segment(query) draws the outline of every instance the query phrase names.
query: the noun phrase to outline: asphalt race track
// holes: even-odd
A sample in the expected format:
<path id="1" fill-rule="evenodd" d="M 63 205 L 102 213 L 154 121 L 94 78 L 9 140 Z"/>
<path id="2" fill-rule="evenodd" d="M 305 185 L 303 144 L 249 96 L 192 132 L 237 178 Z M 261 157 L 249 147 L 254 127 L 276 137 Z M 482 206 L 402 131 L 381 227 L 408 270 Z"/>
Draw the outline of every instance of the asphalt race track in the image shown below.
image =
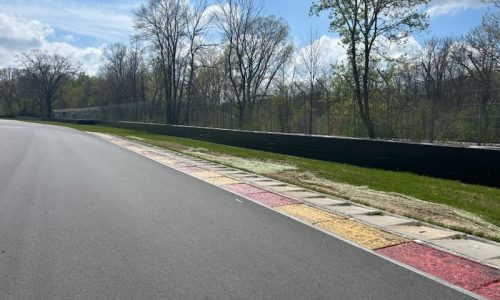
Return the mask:
<path id="1" fill-rule="evenodd" d="M 466 299 L 467 295 L 364 250 L 247 200 L 237 201 L 235 195 L 82 132 L 61 127 L 0 120 L 0 299 L 267 299 Z"/>

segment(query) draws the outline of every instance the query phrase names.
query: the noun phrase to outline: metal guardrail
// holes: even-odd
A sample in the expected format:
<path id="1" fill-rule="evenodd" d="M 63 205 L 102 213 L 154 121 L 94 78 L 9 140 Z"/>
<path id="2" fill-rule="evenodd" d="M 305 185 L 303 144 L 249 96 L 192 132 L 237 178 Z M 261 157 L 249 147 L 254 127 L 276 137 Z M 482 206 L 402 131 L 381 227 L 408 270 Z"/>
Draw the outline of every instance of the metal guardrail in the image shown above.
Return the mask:
<path id="1" fill-rule="evenodd" d="M 469 183 L 500 187 L 500 151 L 491 149 L 398 142 L 352 138 L 259 132 L 195 127 L 128 122 L 110 122 L 102 124 L 109 126 L 194 139 L 234 146 L 274 152 L 289 155 L 321 160 L 396 171 L 405 171 L 434 177 L 458 180 Z"/>

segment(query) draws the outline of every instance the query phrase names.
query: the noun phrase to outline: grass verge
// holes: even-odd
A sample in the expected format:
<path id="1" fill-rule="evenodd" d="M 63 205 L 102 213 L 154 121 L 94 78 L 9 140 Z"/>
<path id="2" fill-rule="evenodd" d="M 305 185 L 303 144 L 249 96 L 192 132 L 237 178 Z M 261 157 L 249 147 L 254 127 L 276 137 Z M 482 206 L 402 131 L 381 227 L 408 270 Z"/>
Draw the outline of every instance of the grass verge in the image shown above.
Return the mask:
<path id="1" fill-rule="evenodd" d="M 466 184 L 457 181 L 428 177 L 405 172 L 398 172 L 359 167 L 340 163 L 328 162 L 230 146 L 201 141 L 135 131 L 104 126 L 80 125 L 52 122 L 40 122 L 45 124 L 60 125 L 80 130 L 112 134 L 124 137 L 132 137 L 153 145 L 188 154 L 198 156 L 193 149 L 202 149 L 199 154 L 221 155 L 285 165 L 294 166 L 295 170 L 277 171 L 268 172 L 264 169 L 257 171 L 241 167 L 243 169 L 323 192 L 345 197 L 328 188 L 328 184 L 321 186 L 311 184 L 306 180 L 301 180 L 297 174 L 306 174 L 315 178 L 319 178 L 328 183 L 339 183 L 362 187 L 391 194 L 396 193 L 432 203 L 443 205 L 469 213 L 496 226 L 500 226 L 500 189 L 478 185 Z M 480 230 L 472 229 L 458 224 L 450 225 L 437 219 L 428 218 L 424 215 L 407 214 L 408 216 L 429 222 L 500 241 L 500 236 L 492 235 Z M 357 201 L 369 205 L 374 204 L 364 201 Z M 453 214 L 452 208 L 447 214 Z M 207 155 L 199 157 L 207 159 Z M 231 164 L 234 168 L 239 166 Z"/>

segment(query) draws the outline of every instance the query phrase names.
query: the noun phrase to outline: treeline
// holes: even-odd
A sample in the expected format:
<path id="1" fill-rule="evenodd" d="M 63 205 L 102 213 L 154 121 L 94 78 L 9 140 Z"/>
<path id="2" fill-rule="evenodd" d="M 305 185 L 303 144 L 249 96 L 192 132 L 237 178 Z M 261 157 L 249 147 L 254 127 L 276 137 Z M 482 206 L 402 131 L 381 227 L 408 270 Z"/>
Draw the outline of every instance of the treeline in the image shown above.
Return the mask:
<path id="1" fill-rule="evenodd" d="M 216 7 L 205 2 L 192 3 L 186 0 L 150 0 L 135 12 L 135 33 L 129 44 L 113 44 L 106 48 L 98 75 L 92 76 L 83 73 L 80 65 L 68 58 L 36 49 L 20 56 L 21 65 L 18 69 L 4 68 L 0 69 L 0 115 L 13 115 L 128 120 L 202 126 L 350 136 L 361 136 L 416 140 L 494 142 L 500 142 L 500 16 L 498 8 L 492 8 L 485 15 L 480 25 L 461 38 L 429 38 L 420 53 L 411 57 L 391 54 L 385 46 L 403 44 L 411 34 L 426 29 L 428 21 L 420 7 L 427 0 L 397 1 L 388 0 L 318 1 L 311 9 L 311 14 L 330 12 L 331 29 L 339 34 L 346 49 L 346 58 L 335 65 L 325 63 L 325 43 L 311 32 L 307 47 L 297 50 L 291 41 L 288 24 L 283 19 L 268 15 L 252 0 L 221 0 Z"/>

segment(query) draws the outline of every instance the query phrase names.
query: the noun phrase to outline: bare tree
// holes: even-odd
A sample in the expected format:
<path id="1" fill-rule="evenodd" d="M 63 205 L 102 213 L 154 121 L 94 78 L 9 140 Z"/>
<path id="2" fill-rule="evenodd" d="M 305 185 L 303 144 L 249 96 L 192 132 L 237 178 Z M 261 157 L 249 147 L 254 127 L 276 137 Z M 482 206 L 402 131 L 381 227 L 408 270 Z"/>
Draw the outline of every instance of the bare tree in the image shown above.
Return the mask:
<path id="1" fill-rule="evenodd" d="M 480 88 L 481 92 L 480 101 L 480 125 L 479 140 L 481 141 L 483 133 L 488 121 L 486 108 L 488 103 L 491 99 L 491 91 L 494 78 L 494 74 L 500 70 L 500 12 L 487 12 L 484 17 L 481 24 L 466 35 L 463 43 L 453 51 L 453 56 L 455 61 L 466 69 L 469 75 L 476 83 Z"/>
<path id="2" fill-rule="evenodd" d="M 49 119 L 52 117 L 52 107 L 54 102 L 57 98 L 57 94 L 61 87 L 69 80 L 73 78 L 78 74 L 79 66 L 67 58 L 64 57 L 57 54 L 50 54 L 44 51 L 38 50 L 34 50 L 27 53 L 23 53 L 20 58 L 21 65 L 25 74 L 34 85 L 39 96 L 41 113 L 42 117 Z"/>
<path id="3" fill-rule="evenodd" d="M 324 73 L 321 69 L 325 69 L 324 52 L 324 46 L 323 41 L 318 35 L 318 34 L 311 31 L 309 37 L 308 41 L 308 45 L 304 48 L 300 54 L 300 65 L 303 73 L 303 77 L 307 82 L 309 90 L 309 123 L 308 130 L 309 134 L 313 134 L 313 105 L 315 94 L 315 86 L 319 77 Z"/>
<path id="4" fill-rule="evenodd" d="M 221 13 L 217 16 L 217 20 L 224 34 L 226 46 L 226 69 L 238 109 L 238 126 L 243 129 L 246 108 L 253 109 L 259 95 L 265 95 L 271 83 L 279 69 L 291 55 L 292 47 L 288 40 L 289 28 L 284 20 L 271 16 L 262 16 L 261 9 L 255 5 L 253 0 L 229 0 L 224 3 L 220 3 Z"/>
<path id="5" fill-rule="evenodd" d="M 396 42 L 405 39 L 411 32 L 425 28 L 427 24 L 425 14 L 419 12 L 420 6 L 429 2 L 429 0 L 407 0 L 403 1 L 387 0 L 321 0 L 312 5 L 311 12 L 318 14 L 325 10 L 330 10 L 331 29 L 339 33 L 344 44 L 348 46 L 348 51 L 355 87 L 354 91 L 360 114 L 370 138 L 376 138 L 375 127 L 370 112 L 370 73 L 373 69 L 373 51 L 383 37 L 389 42 Z"/>
<path id="6" fill-rule="evenodd" d="M 430 141 L 434 141 L 435 137 L 435 124 L 437 116 L 437 106 L 443 95 L 443 87 L 444 83 L 447 78 L 446 76 L 449 69 L 452 40 L 448 38 L 442 39 L 433 38 L 426 42 L 424 53 L 421 62 L 422 77 L 427 96 L 431 101 L 431 114 L 430 137 Z"/>
<path id="7" fill-rule="evenodd" d="M 184 74 L 183 70 L 186 66 L 185 57 L 185 39 L 188 34 L 189 16 L 189 7 L 186 0 L 149 0 L 147 4 L 143 4 L 140 9 L 136 12 L 136 21 L 135 26 L 137 30 L 137 37 L 144 40 L 149 41 L 154 52 L 159 58 L 164 84 L 164 92 L 166 100 L 166 122 L 169 124 L 177 124 L 180 122 L 181 100 L 183 96 Z"/>
<path id="8" fill-rule="evenodd" d="M 184 120 L 185 124 L 189 125 L 191 120 L 191 115 L 192 105 L 195 89 L 194 85 L 197 65 L 196 64 L 196 60 L 199 53 L 204 49 L 213 45 L 213 44 L 206 42 L 203 38 L 212 20 L 213 15 L 207 15 L 207 4 L 206 0 L 196 3 L 192 10 L 188 11 L 188 17 L 189 21 L 187 27 L 187 36 L 189 47 L 188 55 L 189 65 L 189 70 L 186 95 L 187 96 Z"/>
<path id="9" fill-rule="evenodd" d="M 144 50 L 139 42 L 135 39 L 133 39 L 128 49 L 126 57 L 126 77 L 129 84 L 129 98 L 134 102 L 139 102 L 145 100 L 145 77 L 144 54 Z"/>
<path id="10" fill-rule="evenodd" d="M 108 96 L 112 104 L 127 102 L 128 98 L 128 90 L 129 86 L 127 82 L 127 55 L 128 49 L 126 45 L 119 43 L 114 43 L 105 49 L 101 66 L 101 71 L 103 74 L 109 85 Z"/>
<path id="11" fill-rule="evenodd" d="M 281 132 L 291 133 L 292 116 L 292 108 L 293 104 L 292 101 L 296 93 L 294 83 L 296 78 L 297 72 L 297 65 L 294 61 L 292 65 L 288 64 L 283 64 L 278 73 L 275 84 L 276 86 L 278 101 L 278 116 L 280 127 Z"/>
<path id="12" fill-rule="evenodd" d="M 196 76 L 196 87 L 195 92 L 197 96 L 197 100 L 198 108 L 201 113 L 198 119 L 203 126 L 218 126 L 220 127 L 227 123 L 224 115 L 220 108 L 224 108 L 225 104 L 227 107 L 227 100 L 225 94 L 227 81 L 224 72 L 224 58 L 221 52 L 215 51 L 211 48 L 205 48 L 200 54 L 200 61 L 202 62 L 199 67 Z"/>

